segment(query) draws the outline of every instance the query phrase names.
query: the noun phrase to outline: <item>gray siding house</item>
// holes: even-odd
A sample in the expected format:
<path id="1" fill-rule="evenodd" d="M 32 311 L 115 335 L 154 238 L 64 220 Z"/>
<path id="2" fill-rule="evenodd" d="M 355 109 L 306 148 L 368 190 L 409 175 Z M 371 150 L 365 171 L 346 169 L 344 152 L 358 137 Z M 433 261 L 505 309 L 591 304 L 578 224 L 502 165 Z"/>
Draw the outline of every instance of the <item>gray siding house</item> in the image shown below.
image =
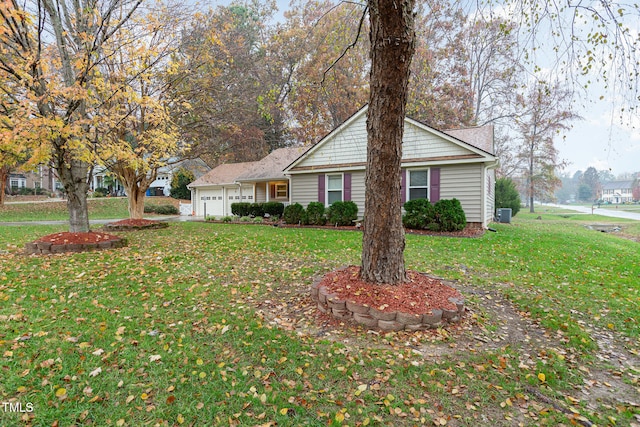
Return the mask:
<path id="1" fill-rule="evenodd" d="M 417 198 L 427 198 L 434 203 L 441 199 L 457 198 L 464 209 L 468 222 L 486 227 L 493 218 L 495 207 L 495 169 L 499 163 L 493 152 L 493 126 L 447 131 L 440 131 L 406 117 L 404 134 L 401 182 L 403 202 Z M 345 122 L 309 149 L 283 171 L 290 181 L 290 201 L 299 203 L 305 206 L 310 202 L 319 201 L 328 205 L 338 200 L 352 200 L 358 205 L 359 216 L 364 215 L 366 154 L 367 150 L 366 106 Z"/>
<path id="2" fill-rule="evenodd" d="M 355 201 L 361 218 L 364 214 L 366 154 L 367 150 L 366 112 L 365 106 L 344 123 L 311 147 L 284 148 L 276 150 L 258 162 L 220 165 L 188 186 L 191 190 L 194 216 L 220 216 L 231 215 L 231 204 L 235 202 L 251 202 L 280 201 L 286 204 L 299 203 L 306 207 L 311 202 L 319 201 L 328 206 L 336 201 Z M 493 152 L 493 126 L 447 131 L 440 131 L 407 117 L 405 121 L 401 182 L 403 202 L 417 198 L 427 198 L 434 203 L 441 199 L 457 198 L 465 211 L 467 222 L 485 227 L 493 219 L 494 203 L 495 169 L 499 164 Z"/>

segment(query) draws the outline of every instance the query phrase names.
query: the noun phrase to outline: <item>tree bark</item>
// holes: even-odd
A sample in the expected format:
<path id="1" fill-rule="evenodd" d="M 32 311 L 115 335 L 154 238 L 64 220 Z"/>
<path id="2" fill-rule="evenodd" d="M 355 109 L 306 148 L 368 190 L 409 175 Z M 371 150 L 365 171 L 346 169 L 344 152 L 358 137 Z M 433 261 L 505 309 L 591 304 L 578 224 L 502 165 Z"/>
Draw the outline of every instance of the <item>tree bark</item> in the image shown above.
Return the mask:
<path id="1" fill-rule="evenodd" d="M 87 197 L 89 174 L 89 164 L 85 162 L 72 157 L 63 147 L 57 146 L 54 151 L 54 162 L 58 175 L 59 179 L 63 186 L 67 197 L 67 205 L 69 212 L 69 232 L 90 232 Z M 69 161 L 65 161 L 66 157 L 71 157 Z"/>
<path id="2" fill-rule="evenodd" d="M 3 206 L 5 201 L 5 193 L 7 186 L 7 179 L 9 175 L 10 170 L 9 167 L 5 166 L 0 166 L 0 206 Z"/>
<path id="3" fill-rule="evenodd" d="M 401 169 L 402 147 L 410 64 L 415 49 L 414 10 L 414 0 L 369 0 L 371 54 L 370 97 L 367 121 L 368 144 L 367 149 L 367 164 L 365 182 L 366 189 L 361 278 L 368 282 L 382 284 L 398 284 L 406 281 L 404 258 L 405 239 L 401 213 Z"/>
<path id="4" fill-rule="evenodd" d="M 134 184 L 133 186 L 127 186 L 128 207 L 129 215 L 130 219 L 142 219 L 144 215 L 144 206 L 145 194 L 148 187 L 143 189 L 139 186 Z"/>

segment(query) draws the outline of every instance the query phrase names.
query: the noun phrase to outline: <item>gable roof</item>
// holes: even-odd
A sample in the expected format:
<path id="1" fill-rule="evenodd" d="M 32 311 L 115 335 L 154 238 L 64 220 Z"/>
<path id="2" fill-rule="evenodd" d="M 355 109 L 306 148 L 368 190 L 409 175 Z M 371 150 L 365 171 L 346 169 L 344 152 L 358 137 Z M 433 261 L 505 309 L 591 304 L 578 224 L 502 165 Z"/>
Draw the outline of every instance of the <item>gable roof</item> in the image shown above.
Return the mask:
<path id="1" fill-rule="evenodd" d="M 490 154 L 495 154 L 494 147 L 494 128 L 492 124 L 483 126 L 461 129 L 444 130 L 443 132 L 457 139 L 480 149 Z"/>
<path id="2" fill-rule="evenodd" d="M 252 168 L 257 162 L 246 162 L 242 163 L 221 164 L 187 186 L 189 188 L 217 185 L 230 185 L 235 183 L 238 177 Z"/>
<path id="3" fill-rule="evenodd" d="M 291 147 L 277 149 L 272 152 L 261 160 L 254 163 L 249 170 L 237 177 L 236 180 L 240 182 L 251 182 L 277 180 L 285 180 L 284 169 L 292 162 L 308 150 L 308 147 Z"/>
<path id="4" fill-rule="evenodd" d="M 494 137 L 493 126 L 487 126 L 464 129 L 441 131 L 416 120 L 405 117 L 405 132 L 403 138 L 403 162 L 436 162 L 472 161 L 477 162 L 493 162 L 497 160 L 493 152 L 493 145 Z M 366 105 L 286 167 L 286 173 L 308 169 L 339 167 L 363 167 L 366 163 L 366 112 L 369 106 Z M 449 147 L 448 153 L 444 153 L 421 158 L 419 151 L 424 151 L 424 138 L 426 134 L 431 142 L 437 142 L 441 145 L 436 149 L 441 151 L 445 146 Z M 327 163 L 316 164 L 311 160 L 316 154 L 320 157 L 324 156 L 334 158 Z M 326 144 L 330 148 L 331 144 L 338 145 L 335 149 L 322 149 Z M 347 158 L 343 154 L 348 152 L 352 158 Z"/>
<path id="5" fill-rule="evenodd" d="M 634 181 L 632 180 L 626 180 L 624 181 L 613 181 L 605 183 L 602 187 L 604 190 L 608 190 L 625 189 L 632 188 L 633 186 Z"/>

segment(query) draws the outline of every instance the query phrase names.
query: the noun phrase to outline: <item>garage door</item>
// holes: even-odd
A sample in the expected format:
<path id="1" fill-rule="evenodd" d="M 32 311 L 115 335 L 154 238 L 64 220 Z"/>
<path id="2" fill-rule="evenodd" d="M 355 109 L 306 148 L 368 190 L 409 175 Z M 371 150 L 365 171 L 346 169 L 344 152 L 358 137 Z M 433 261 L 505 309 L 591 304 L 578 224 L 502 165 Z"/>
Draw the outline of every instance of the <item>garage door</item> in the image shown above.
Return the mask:
<path id="1" fill-rule="evenodd" d="M 218 216 L 216 217 L 224 216 L 223 208 L 224 204 L 223 197 L 223 189 L 210 189 L 204 190 L 205 189 L 199 191 L 198 204 L 198 208 L 195 215 L 202 216 Z"/>

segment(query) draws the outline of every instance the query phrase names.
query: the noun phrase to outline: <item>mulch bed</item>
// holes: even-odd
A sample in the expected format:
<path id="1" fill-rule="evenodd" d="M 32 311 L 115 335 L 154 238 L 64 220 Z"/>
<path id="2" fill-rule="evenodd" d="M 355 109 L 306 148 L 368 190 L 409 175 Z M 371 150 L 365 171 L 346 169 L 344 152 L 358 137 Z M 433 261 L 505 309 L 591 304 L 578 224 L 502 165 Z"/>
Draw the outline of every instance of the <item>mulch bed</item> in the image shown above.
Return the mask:
<path id="1" fill-rule="evenodd" d="M 331 272 L 326 274 L 319 286 L 325 286 L 329 292 L 336 295 L 342 300 L 346 300 L 376 308 L 381 311 L 392 312 L 397 311 L 410 314 L 428 314 L 434 309 L 443 309 L 456 310 L 456 304 L 451 302 L 451 298 L 458 299 L 462 298 L 459 291 L 449 286 L 445 285 L 442 281 L 417 272 L 407 271 L 408 282 L 397 285 L 377 285 L 365 282 L 360 279 L 360 268 L 356 266 L 351 266 L 344 269 Z"/>
<path id="2" fill-rule="evenodd" d="M 56 233 L 44 236 L 34 241 L 25 244 L 25 250 L 27 254 L 46 255 L 70 252 L 82 252 L 96 250 L 104 250 L 118 248 L 126 246 L 126 240 L 112 234 L 91 231 L 89 232 L 64 232 Z"/>
<path id="3" fill-rule="evenodd" d="M 150 229 L 156 229 L 169 227 L 167 222 L 153 220 L 141 219 L 126 219 L 106 224 L 105 224 L 103 228 L 108 231 L 132 231 Z"/>
<path id="4" fill-rule="evenodd" d="M 479 226 L 466 226 L 463 230 L 452 232 L 442 232 L 426 230 L 409 229 L 405 228 L 405 234 L 425 235 L 434 236 L 451 237 L 470 238 L 474 238 L 483 236 L 486 230 Z M 321 226 L 303 225 L 280 223 L 269 224 L 268 222 L 264 224 L 277 226 L 285 228 L 308 228 L 327 229 L 349 231 L 362 231 L 362 227 L 350 226 L 335 226 L 329 225 Z"/>
<path id="5" fill-rule="evenodd" d="M 77 232 L 63 232 L 52 234 L 39 238 L 34 242 L 45 242 L 57 245 L 64 244 L 75 244 L 98 243 L 108 241 L 119 240 L 119 237 L 110 234 L 90 231 L 90 232 L 81 233 Z"/>

